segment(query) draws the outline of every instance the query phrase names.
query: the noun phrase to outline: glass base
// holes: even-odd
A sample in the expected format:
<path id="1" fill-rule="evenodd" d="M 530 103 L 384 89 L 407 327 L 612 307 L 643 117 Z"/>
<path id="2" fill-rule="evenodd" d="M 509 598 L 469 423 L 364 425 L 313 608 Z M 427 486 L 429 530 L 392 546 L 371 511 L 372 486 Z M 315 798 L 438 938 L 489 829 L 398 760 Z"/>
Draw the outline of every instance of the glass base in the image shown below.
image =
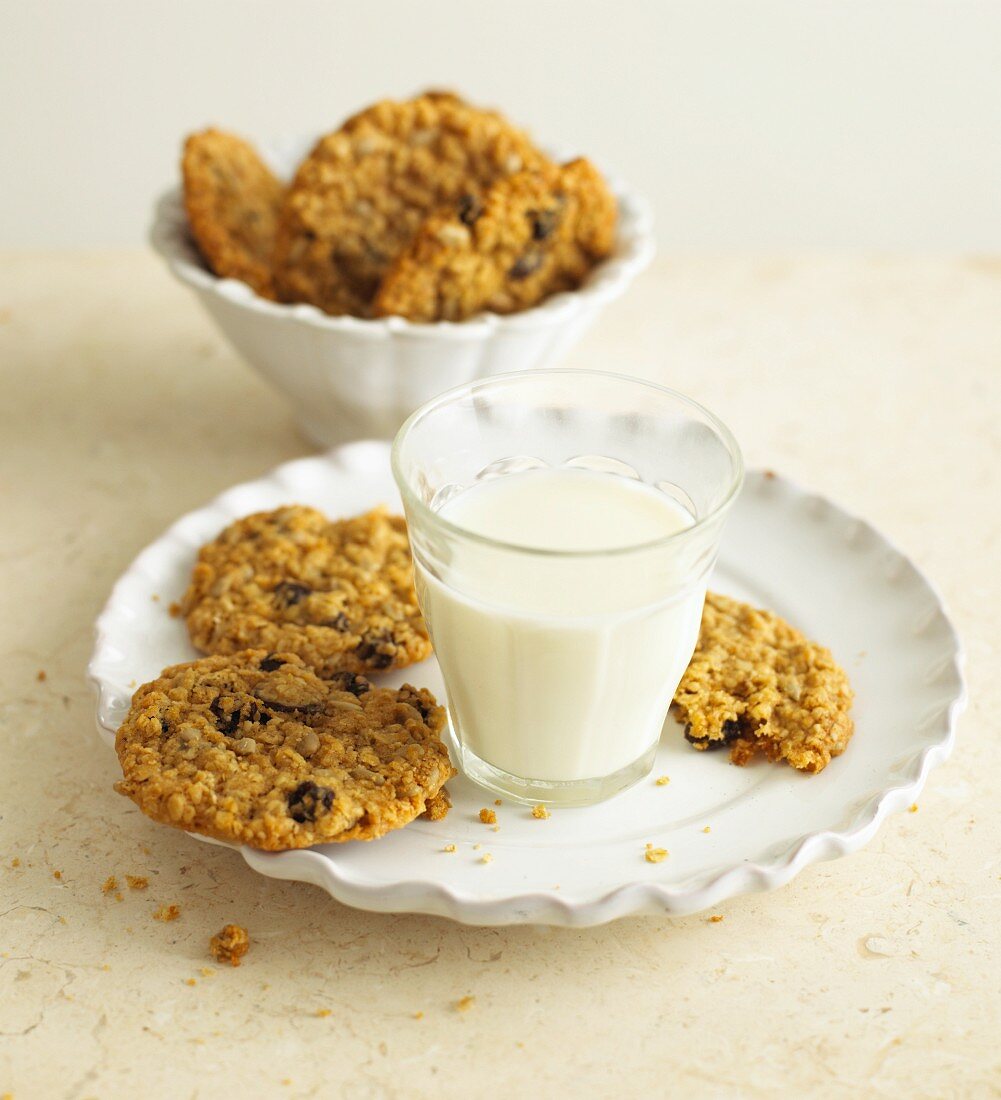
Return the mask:
<path id="1" fill-rule="evenodd" d="M 540 803 L 564 807 L 580 807 L 602 802 L 627 789 L 649 774 L 653 766 L 657 747 L 657 741 L 639 758 L 611 775 L 598 778 L 567 781 L 553 781 L 528 779 L 508 773 L 495 767 L 457 743 L 453 735 L 461 769 L 470 778 L 482 786 L 513 801 L 528 805 Z"/>

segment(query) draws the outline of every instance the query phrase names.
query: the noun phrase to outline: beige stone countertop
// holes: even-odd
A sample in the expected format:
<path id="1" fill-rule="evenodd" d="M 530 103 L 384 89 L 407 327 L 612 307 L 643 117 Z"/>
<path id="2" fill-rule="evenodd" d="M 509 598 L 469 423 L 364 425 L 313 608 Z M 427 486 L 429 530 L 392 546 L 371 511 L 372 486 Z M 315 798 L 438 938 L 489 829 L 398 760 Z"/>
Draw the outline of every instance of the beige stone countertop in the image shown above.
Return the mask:
<path id="1" fill-rule="evenodd" d="M 91 691 L 84 678 L 93 622 L 116 576 L 170 521 L 233 484 L 307 451 L 286 408 L 216 334 L 192 297 L 148 254 L 121 252 L 94 255 L 0 255 L 0 1097 L 408 1096 L 983 1097 L 1001 1096 L 1001 805 L 999 639 L 1001 607 L 1001 259 L 802 258 L 661 260 L 603 319 L 570 362 L 655 377 L 704 401 L 734 428 L 750 463 L 774 467 L 871 520 L 913 557 L 942 590 L 966 644 L 971 698 L 951 761 L 933 773 L 916 812 L 891 817 L 864 852 L 809 868 L 783 890 L 728 901 L 722 918 L 637 918 L 589 930 L 465 927 L 440 918 L 355 912 L 309 886 L 260 878 L 234 853 L 153 824 L 111 789 L 118 765 L 95 734 Z M 227 921 L 246 925 L 254 944 L 240 969 L 214 966 L 207 939 Z M 180 905 L 180 919 L 163 924 L 152 913 L 162 904 Z M 125 874 L 148 876 L 147 890 L 128 889 Z M 114 874 L 122 896 L 101 890 Z"/>

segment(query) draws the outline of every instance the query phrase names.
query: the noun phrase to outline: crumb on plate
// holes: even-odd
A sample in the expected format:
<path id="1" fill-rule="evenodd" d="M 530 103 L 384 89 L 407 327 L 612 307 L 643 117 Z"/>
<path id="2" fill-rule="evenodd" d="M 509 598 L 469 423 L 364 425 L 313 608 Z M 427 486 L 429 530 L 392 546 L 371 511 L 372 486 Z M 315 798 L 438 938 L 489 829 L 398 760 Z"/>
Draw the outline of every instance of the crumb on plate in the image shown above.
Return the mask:
<path id="1" fill-rule="evenodd" d="M 496 812 L 488 808 L 482 808 L 479 812 L 479 819 L 481 823 L 491 825 L 496 824 L 497 820 Z"/>
<path id="2" fill-rule="evenodd" d="M 147 876 L 139 876 L 127 874 L 125 876 L 128 887 L 133 890 L 143 890 L 147 889 L 149 884 Z"/>
<path id="3" fill-rule="evenodd" d="M 161 905 L 153 914 L 153 919 L 166 923 L 171 922 L 179 918 L 181 914 L 180 906 L 176 904 L 171 904 L 167 905 Z"/>
<path id="4" fill-rule="evenodd" d="M 544 804 L 539 803 L 534 806 L 531 812 L 533 818 L 541 820 L 547 819 L 551 816 L 549 811 Z"/>

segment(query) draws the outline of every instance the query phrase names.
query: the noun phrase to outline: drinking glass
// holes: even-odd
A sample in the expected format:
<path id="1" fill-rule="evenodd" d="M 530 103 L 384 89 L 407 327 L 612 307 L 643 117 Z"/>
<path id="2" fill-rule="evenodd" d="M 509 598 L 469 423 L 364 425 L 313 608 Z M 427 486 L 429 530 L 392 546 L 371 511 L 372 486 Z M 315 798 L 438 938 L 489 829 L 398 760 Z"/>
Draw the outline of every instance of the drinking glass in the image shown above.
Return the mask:
<path id="1" fill-rule="evenodd" d="M 450 727 L 463 771 L 486 787 L 518 801 L 580 806 L 602 801 L 649 773 L 671 699 L 696 645 L 708 576 L 715 560 L 726 515 L 742 485 L 743 463 L 735 437 L 715 415 L 685 396 L 655 384 L 616 374 L 577 370 L 541 370 L 495 376 L 448 391 L 417 410 L 402 427 L 394 443 L 392 463 L 408 521 L 418 595 L 444 679 Z M 453 498 L 484 481 L 542 469 L 588 470 L 652 487 L 684 513 L 686 526 L 657 540 L 605 549 L 554 550 L 475 533 L 441 512 Z"/>

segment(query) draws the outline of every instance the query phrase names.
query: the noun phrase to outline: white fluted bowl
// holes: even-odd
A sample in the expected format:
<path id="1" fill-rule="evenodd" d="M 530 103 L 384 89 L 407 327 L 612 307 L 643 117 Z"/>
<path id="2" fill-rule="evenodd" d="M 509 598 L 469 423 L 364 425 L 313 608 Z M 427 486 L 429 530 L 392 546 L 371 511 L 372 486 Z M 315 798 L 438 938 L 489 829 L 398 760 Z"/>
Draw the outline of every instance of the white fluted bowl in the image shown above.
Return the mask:
<path id="1" fill-rule="evenodd" d="M 329 316 L 310 304 L 278 304 L 260 297 L 244 282 L 216 277 L 203 262 L 190 234 L 179 186 L 170 189 L 156 201 L 150 243 L 178 279 L 190 288 L 238 352 L 293 404 L 299 427 L 310 440 L 324 447 L 355 438 L 372 437 L 390 438 L 412 410 L 445 390 L 477 378 L 511 371 L 556 366 L 610 300 L 619 297 L 654 255 L 652 219 L 648 204 L 609 176 L 620 212 L 614 254 L 597 266 L 580 289 L 551 296 L 539 306 L 510 316 L 486 313 L 466 321 L 419 324 L 397 317 L 374 320 Z M 311 142 L 294 139 L 262 147 L 262 154 L 281 178 L 289 178 Z"/>

